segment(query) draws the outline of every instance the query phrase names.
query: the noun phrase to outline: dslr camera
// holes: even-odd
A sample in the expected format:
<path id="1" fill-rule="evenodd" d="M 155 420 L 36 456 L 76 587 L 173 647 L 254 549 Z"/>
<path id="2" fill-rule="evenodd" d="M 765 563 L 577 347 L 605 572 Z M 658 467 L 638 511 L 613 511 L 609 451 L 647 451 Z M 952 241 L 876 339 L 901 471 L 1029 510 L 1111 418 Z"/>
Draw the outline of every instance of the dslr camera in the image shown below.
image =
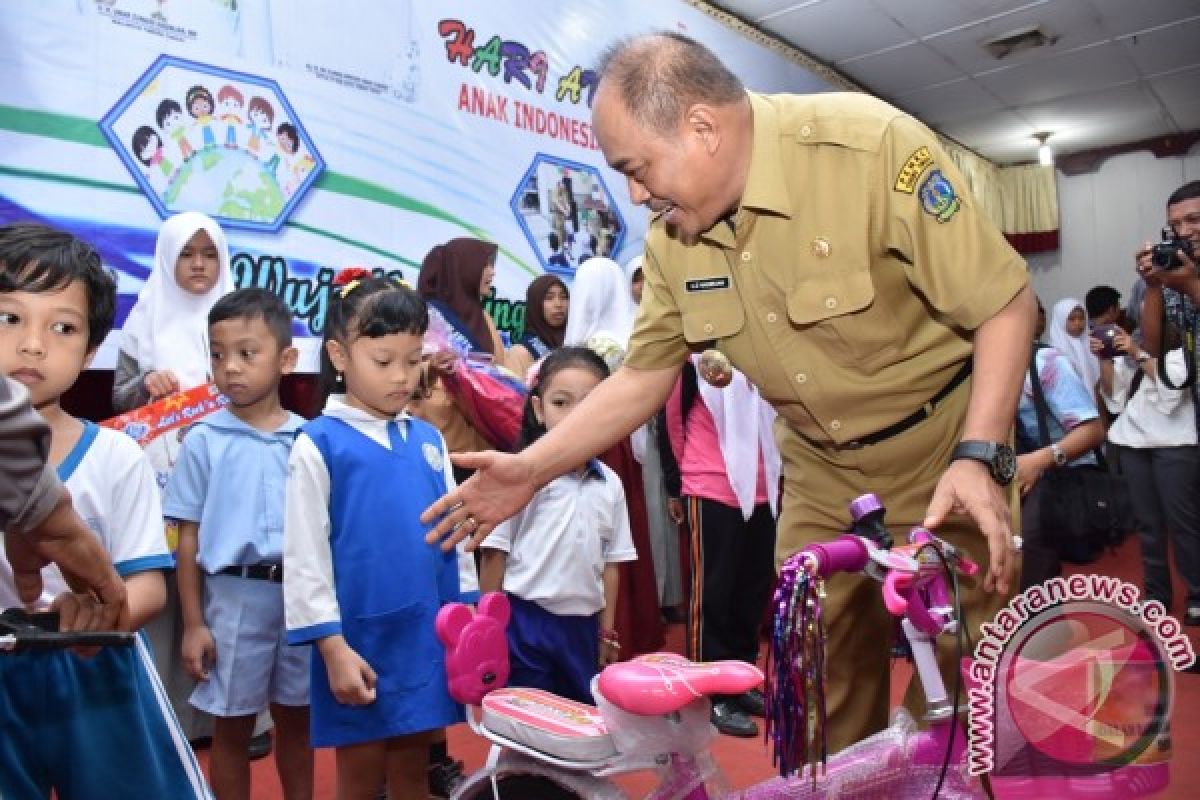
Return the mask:
<path id="1" fill-rule="evenodd" d="M 1177 236 L 1168 228 L 1164 228 L 1162 232 L 1162 242 L 1152 245 L 1151 252 L 1152 265 L 1156 268 L 1164 270 L 1173 270 L 1183 266 L 1183 262 L 1179 254 L 1184 253 L 1190 258 L 1194 258 L 1193 247 L 1191 241 Z"/>

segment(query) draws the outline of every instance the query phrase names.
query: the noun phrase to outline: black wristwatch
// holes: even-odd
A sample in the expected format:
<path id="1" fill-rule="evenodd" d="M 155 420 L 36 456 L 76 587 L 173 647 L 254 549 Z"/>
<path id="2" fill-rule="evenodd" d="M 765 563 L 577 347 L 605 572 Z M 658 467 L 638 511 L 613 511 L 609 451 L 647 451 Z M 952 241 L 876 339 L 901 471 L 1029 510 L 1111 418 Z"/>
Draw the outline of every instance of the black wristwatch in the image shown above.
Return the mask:
<path id="1" fill-rule="evenodd" d="M 1001 486 L 1008 486 L 1014 479 L 1017 471 L 1015 453 L 1008 444 L 974 440 L 967 440 L 959 443 L 955 448 L 950 458 L 951 462 L 961 459 L 969 459 L 981 462 L 988 466 L 991 477 Z"/>

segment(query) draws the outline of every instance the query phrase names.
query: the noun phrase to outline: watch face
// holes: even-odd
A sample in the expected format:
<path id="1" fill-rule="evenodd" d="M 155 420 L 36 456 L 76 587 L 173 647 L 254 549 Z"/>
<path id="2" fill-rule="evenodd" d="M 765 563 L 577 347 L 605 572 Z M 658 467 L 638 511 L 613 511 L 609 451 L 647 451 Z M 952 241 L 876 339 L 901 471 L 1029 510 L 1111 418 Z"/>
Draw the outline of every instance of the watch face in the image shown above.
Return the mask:
<path id="1" fill-rule="evenodd" d="M 1014 450 L 1006 444 L 1001 444 L 997 447 L 991 463 L 991 470 L 993 478 L 1002 485 L 1008 486 L 1015 477 L 1017 468 Z"/>

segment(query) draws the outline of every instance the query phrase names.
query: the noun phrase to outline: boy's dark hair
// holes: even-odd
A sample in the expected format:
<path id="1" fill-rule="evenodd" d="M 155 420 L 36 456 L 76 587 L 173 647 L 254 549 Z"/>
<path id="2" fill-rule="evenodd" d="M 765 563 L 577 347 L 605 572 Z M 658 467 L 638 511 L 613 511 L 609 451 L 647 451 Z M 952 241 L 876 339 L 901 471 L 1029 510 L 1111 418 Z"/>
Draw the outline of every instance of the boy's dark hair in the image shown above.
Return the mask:
<path id="1" fill-rule="evenodd" d="M 1167 203 L 1167 207 L 1189 200 L 1200 198 L 1200 180 L 1193 180 L 1180 187 L 1169 196 Z"/>
<path id="2" fill-rule="evenodd" d="M 429 317 L 425 301 L 410 287 L 386 277 L 374 276 L 362 279 L 352 288 L 334 285 L 330 290 L 330 299 L 320 354 L 322 395 L 326 400 L 338 386 L 338 374 L 328 354 L 326 344 L 333 339 L 345 346 L 353 339 L 361 337 L 376 338 L 398 333 L 407 333 L 423 336 L 428 329 Z"/>
<path id="3" fill-rule="evenodd" d="M 157 108 L 156 113 L 156 122 L 159 128 L 163 128 L 167 116 L 172 113 L 178 113 L 182 114 L 182 108 L 175 100 L 168 98 L 162 101 Z"/>
<path id="4" fill-rule="evenodd" d="M 1120 305 L 1120 292 L 1111 286 L 1102 285 L 1091 288 L 1085 295 L 1085 306 L 1089 319 L 1093 319 Z"/>
<path id="5" fill-rule="evenodd" d="M 220 322 L 235 319 L 262 319 L 281 349 L 292 346 L 292 312 L 279 296 L 269 290 L 261 288 L 241 288 L 220 298 L 211 309 L 208 316 L 208 323 L 210 327 Z"/>
<path id="6" fill-rule="evenodd" d="M 69 233 L 36 223 L 18 223 L 0 227 L 0 293 L 18 292 L 43 293 L 64 289 L 75 281 L 82 281 L 87 297 L 88 351 L 96 350 L 114 325 L 116 303 L 116 280 L 103 266 L 99 255 L 91 245 Z"/>
<path id="7" fill-rule="evenodd" d="M 529 446 L 547 432 L 544 424 L 537 419 L 533 407 L 533 397 L 542 398 L 543 389 L 555 374 L 569 368 L 579 368 L 589 370 L 601 380 L 610 377 L 610 371 L 605 361 L 588 347 L 568 346 L 554 349 L 547 355 L 538 368 L 536 382 L 531 386 L 525 402 L 520 435 L 517 446 L 518 451 Z"/>

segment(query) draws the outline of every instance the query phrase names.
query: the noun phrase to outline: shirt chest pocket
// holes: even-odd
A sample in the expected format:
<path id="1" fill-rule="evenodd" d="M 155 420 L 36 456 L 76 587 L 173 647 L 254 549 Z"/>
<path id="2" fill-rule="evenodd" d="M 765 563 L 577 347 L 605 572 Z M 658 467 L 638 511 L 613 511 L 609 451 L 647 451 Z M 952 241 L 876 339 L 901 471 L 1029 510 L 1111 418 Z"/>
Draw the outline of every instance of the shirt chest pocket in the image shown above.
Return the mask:
<path id="1" fill-rule="evenodd" d="M 876 364 L 897 351 L 896 337 L 900 335 L 894 314 L 887 304 L 884 294 L 878 291 L 867 263 L 858 267 L 811 277 L 801 281 L 787 295 L 787 308 L 790 321 L 817 339 L 822 349 L 844 364 L 855 363 L 862 365 Z"/>
<path id="2" fill-rule="evenodd" d="M 684 337 L 689 344 L 698 344 L 730 338 L 741 332 L 745 326 L 745 313 L 740 299 L 731 286 L 727 288 L 700 292 L 685 292 L 680 307 Z"/>

